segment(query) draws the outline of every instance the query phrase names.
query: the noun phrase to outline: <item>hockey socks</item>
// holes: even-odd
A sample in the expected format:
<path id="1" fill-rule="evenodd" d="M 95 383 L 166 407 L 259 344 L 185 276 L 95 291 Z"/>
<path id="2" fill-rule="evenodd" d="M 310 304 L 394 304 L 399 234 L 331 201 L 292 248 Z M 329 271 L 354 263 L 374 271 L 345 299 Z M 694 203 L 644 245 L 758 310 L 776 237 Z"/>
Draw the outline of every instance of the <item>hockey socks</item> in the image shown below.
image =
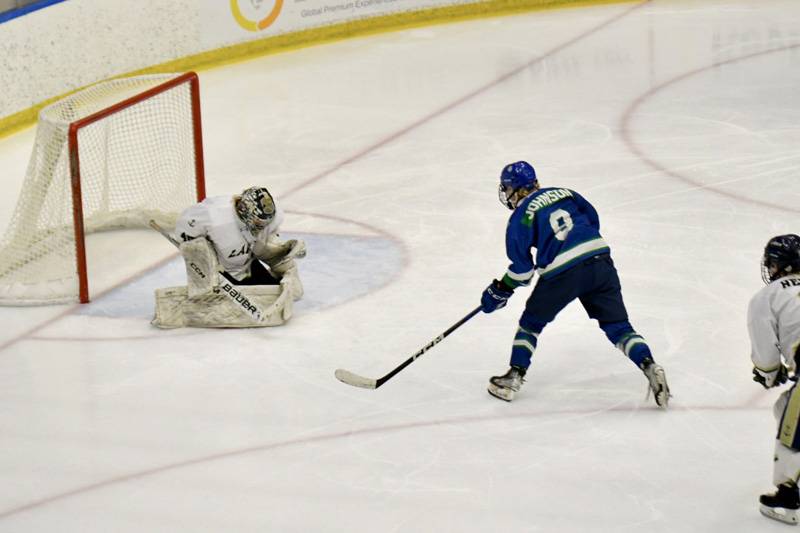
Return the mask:
<path id="1" fill-rule="evenodd" d="M 628 321 L 608 323 L 601 323 L 600 326 L 608 338 L 620 351 L 640 368 L 643 368 L 643 363 L 647 357 L 652 359 L 651 352 L 643 337 L 636 332 Z"/>

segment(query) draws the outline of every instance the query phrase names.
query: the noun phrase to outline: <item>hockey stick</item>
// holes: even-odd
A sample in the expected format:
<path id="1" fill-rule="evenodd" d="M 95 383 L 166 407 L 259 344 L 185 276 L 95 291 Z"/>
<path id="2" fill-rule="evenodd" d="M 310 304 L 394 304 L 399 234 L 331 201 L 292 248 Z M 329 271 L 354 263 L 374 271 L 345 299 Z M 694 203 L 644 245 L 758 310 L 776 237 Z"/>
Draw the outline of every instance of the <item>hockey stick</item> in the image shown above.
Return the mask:
<path id="1" fill-rule="evenodd" d="M 258 306 L 254 301 L 246 296 L 240 287 L 234 285 L 225 279 L 214 291 L 222 294 L 241 309 L 241 311 L 256 323 L 260 324 L 265 322 L 285 303 L 284 290 L 281 294 L 271 306 L 263 311 Z M 177 248 L 180 248 L 180 243 L 175 240 L 171 235 L 154 220 L 149 220 L 150 227 L 158 232 Z M 190 266 L 204 279 L 208 274 L 201 269 L 196 263 L 192 262 Z"/>
<path id="2" fill-rule="evenodd" d="M 377 379 L 366 378 L 353 373 L 347 370 L 339 369 L 335 370 L 335 377 L 342 382 L 349 385 L 362 388 L 372 389 L 376 389 L 382 385 L 446 337 L 481 311 L 481 307 L 479 306 L 431 341 L 425 346 L 387 374 Z"/>
<path id="3" fill-rule="evenodd" d="M 180 243 L 172 237 L 172 235 L 160 226 L 155 220 L 151 219 L 149 222 L 150 227 L 155 230 L 159 233 L 172 244 L 177 248 L 180 248 Z"/>

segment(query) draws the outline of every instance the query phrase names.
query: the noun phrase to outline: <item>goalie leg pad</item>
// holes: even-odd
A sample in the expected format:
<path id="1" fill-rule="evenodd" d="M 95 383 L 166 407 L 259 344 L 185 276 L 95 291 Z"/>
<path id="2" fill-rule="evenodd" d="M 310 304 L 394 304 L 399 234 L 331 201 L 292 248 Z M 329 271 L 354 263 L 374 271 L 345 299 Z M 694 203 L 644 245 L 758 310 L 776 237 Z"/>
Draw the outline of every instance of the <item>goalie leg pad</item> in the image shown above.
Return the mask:
<path id="1" fill-rule="evenodd" d="M 280 284 L 286 290 L 288 290 L 291 297 L 294 301 L 300 300 L 304 293 L 304 289 L 301 280 L 300 281 L 298 270 L 293 260 L 290 260 L 279 267 L 273 268 L 273 272 L 280 277 Z"/>
<path id="2" fill-rule="evenodd" d="M 155 289 L 155 315 L 150 324 L 163 329 L 169 329 L 187 327 L 188 323 L 185 315 L 183 309 L 188 298 L 188 294 L 187 287 L 172 287 Z"/>
<path id="3" fill-rule="evenodd" d="M 206 238 L 197 238 L 180 244 L 179 248 L 185 263 L 188 287 L 188 295 L 192 298 L 211 293 L 218 281 L 218 263 L 215 250 Z"/>
<path id="4" fill-rule="evenodd" d="M 152 324 L 160 328 L 198 327 L 219 328 L 237 328 L 278 326 L 284 324 L 292 315 L 293 300 L 285 291 L 284 287 L 276 285 L 247 286 L 246 293 L 238 287 L 244 297 L 250 299 L 263 309 L 270 309 L 270 313 L 263 322 L 254 321 L 252 317 L 241 309 L 241 305 L 218 292 L 219 288 L 214 291 L 193 297 L 189 296 L 188 287 L 176 287 L 156 289 L 156 310 Z"/>

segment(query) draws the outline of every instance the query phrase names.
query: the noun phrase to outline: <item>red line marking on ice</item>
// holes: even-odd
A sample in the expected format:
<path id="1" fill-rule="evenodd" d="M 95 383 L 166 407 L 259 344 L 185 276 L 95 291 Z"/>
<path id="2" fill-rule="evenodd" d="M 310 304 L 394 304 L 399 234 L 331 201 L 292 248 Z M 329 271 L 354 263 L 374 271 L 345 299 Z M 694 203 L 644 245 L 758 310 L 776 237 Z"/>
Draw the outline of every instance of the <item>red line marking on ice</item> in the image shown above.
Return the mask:
<path id="1" fill-rule="evenodd" d="M 525 71 L 534 65 L 558 53 L 572 45 L 626 17 L 631 13 L 652 2 L 652 0 L 646 0 L 629 9 L 570 39 L 556 46 L 543 54 L 508 72 L 446 105 L 420 118 L 409 125 L 393 133 L 358 152 L 340 161 L 330 168 L 310 178 L 285 192 L 282 197 L 288 196 L 326 177 L 353 162 L 384 146 L 440 116 L 483 94 Z"/>
<path id="2" fill-rule="evenodd" d="M 800 213 L 800 209 L 785 206 L 761 200 L 738 194 L 703 183 L 668 167 L 648 157 L 636 143 L 631 127 L 631 122 L 642 104 L 659 92 L 673 85 L 686 80 L 698 74 L 723 66 L 751 59 L 770 54 L 785 52 L 794 49 L 800 48 L 800 43 L 779 48 L 761 51 L 718 62 L 683 73 L 652 88 L 635 99 L 622 115 L 620 129 L 623 140 L 631 152 L 652 168 L 674 178 L 689 184 L 739 201 L 795 214 Z"/>
<path id="3" fill-rule="evenodd" d="M 50 325 L 77 311 L 84 304 L 71 304 L 61 312 L 6 341 L 0 344 L 0 352 L 5 350 L 21 341 L 31 337 L 38 332 Z M 149 266 L 133 274 L 121 281 L 93 296 L 94 299 L 98 299 L 107 294 L 121 287 L 162 266 L 175 258 L 179 254 L 173 253 L 168 256 Z"/>
<path id="4" fill-rule="evenodd" d="M 493 423 L 502 420 L 525 419 L 553 416 L 574 415 L 591 415 L 611 412 L 632 413 L 639 411 L 649 412 L 654 411 L 653 416 L 665 415 L 655 406 L 645 408 L 616 406 L 608 409 L 570 410 L 547 412 L 524 412 L 498 416 L 495 412 L 488 415 L 459 417 L 372 427 L 290 439 L 223 452 L 163 465 L 106 479 L 42 498 L 38 500 L 0 511 L 0 520 L 31 510 L 108 487 L 146 478 L 185 468 L 241 456 L 347 438 L 440 426 L 459 426 L 468 424 Z M 670 406 L 669 411 L 763 411 L 764 408 L 713 406 L 685 407 L 679 406 Z"/>
<path id="5" fill-rule="evenodd" d="M 154 475 L 176 469 L 247 454 L 266 451 L 286 447 L 355 436 L 423 427 L 481 422 L 488 420 L 495 421 L 502 418 L 493 415 L 482 417 L 470 417 L 382 427 L 374 427 L 319 436 L 295 439 L 192 459 L 121 476 L 80 487 L 31 502 L 0 512 L 0 519 L 5 518 L 58 501 L 113 485 Z M 505 74 L 445 106 L 423 117 L 409 125 L 362 150 L 292 188 L 284 193 L 281 198 L 288 196 L 319 181 L 345 166 L 384 146 L 419 127 L 510 79 L 536 64 L 624 18 L 631 13 L 652 2 L 652 0 L 646 0 L 555 47 L 544 54 Z M 0 346 L 0 351 L 48 325 L 73 312 L 79 305 L 68 308 L 64 313 L 37 326 Z M 542 413 L 521 413 L 505 417 L 508 419 L 543 415 Z M 108 290 L 115 289 L 131 281 L 134 277 Z M 547 415 L 570 414 L 568 411 L 557 413 L 543 413 Z M 620 410 L 619 407 L 599 412 Z M 156 267 L 151 267 L 143 271 L 140 275 Z M 159 266 L 167 260 L 159 262 Z"/>
<path id="6" fill-rule="evenodd" d="M 280 195 L 281 200 L 317 182 L 349 164 L 388 144 L 393 141 L 468 101 L 482 94 L 506 81 L 538 63 L 591 35 L 609 26 L 652 1 L 645 0 L 641 3 L 636 5 L 559 45 L 551 49 L 546 53 L 503 75 L 447 105 L 421 118 L 409 125 L 397 131 L 339 162 L 328 169 L 304 181 Z M 60 314 L 37 325 L 0 345 L 0 352 L 67 316 L 73 313 L 78 309 L 80 305 L 73 305 Z M 154 265 L 104 291 L 100 295 L 115 290 L 157 267 Z M 156 264 L 160 266 L 168 260 L 163 260 Z M 169 260 L 175 257 L 174 253 Z"/>

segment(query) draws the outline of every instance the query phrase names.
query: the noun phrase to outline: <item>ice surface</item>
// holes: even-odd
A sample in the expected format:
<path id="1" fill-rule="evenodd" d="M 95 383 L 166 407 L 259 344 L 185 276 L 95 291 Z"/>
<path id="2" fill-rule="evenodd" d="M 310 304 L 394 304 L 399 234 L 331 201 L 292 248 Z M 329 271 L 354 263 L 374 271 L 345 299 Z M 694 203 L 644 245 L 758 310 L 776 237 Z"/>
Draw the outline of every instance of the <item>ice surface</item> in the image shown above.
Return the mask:
<path id="1" fill-rule="evenodd" d="M 287 212 L 284 232 L 308 240 L 309 256 L 300 263 L 307 295 L 286 327 L 255 330 L 157 330 L 150 326 L 153 288 L 182 283 L 182 266 L 168 243 L 150 231 L 95 235 L 89 241 L 92 305 L 0 310 L 0 531 L 119 532 L 229 531 L 322 532 L 589 532 L 755 532 L 783 528 L 759 516 L 756 496 L 771 487 L 774 393 L 752 383 L 744 310 L 761 283 L 758 264 L 764 243 L 774 234 L 800 231 L 800 2 L 785 0 L 656 1 L 544 12 L 424 28 L 347 41 L 231 65 L 200 73 L 209 194 L 230 194 L 252 184 L 266 184 Z M 524 158 L 536 165 L 542 184 L 575 188 L 595 204 L 621 276 L 631 319 L 667 371 L 674 397 L 667 413 L 645 400 L 646 380 L 606 339 L 578 305 L 569 306 L 543 334 L 527 382 L 513 404 L 497 401 L 486 393 L 487 377 L 504 371 L 526 291 L 519 291 L 505 310 L 477 316 L 377 391 L 348 388 L 333 377 L 339 367 L 370 377 L 382 376 L 476 306 L 483 287 L 506 269 L 502 238 L 508 213 L 496 200 L 496 178 L 503 164 Z M 0 141 L 0 162 L 7 191 L 19 190 L 32 136 L 25 132 Z M 0 198 L 0 225 L 6 225 L 16 194 Z"/>

